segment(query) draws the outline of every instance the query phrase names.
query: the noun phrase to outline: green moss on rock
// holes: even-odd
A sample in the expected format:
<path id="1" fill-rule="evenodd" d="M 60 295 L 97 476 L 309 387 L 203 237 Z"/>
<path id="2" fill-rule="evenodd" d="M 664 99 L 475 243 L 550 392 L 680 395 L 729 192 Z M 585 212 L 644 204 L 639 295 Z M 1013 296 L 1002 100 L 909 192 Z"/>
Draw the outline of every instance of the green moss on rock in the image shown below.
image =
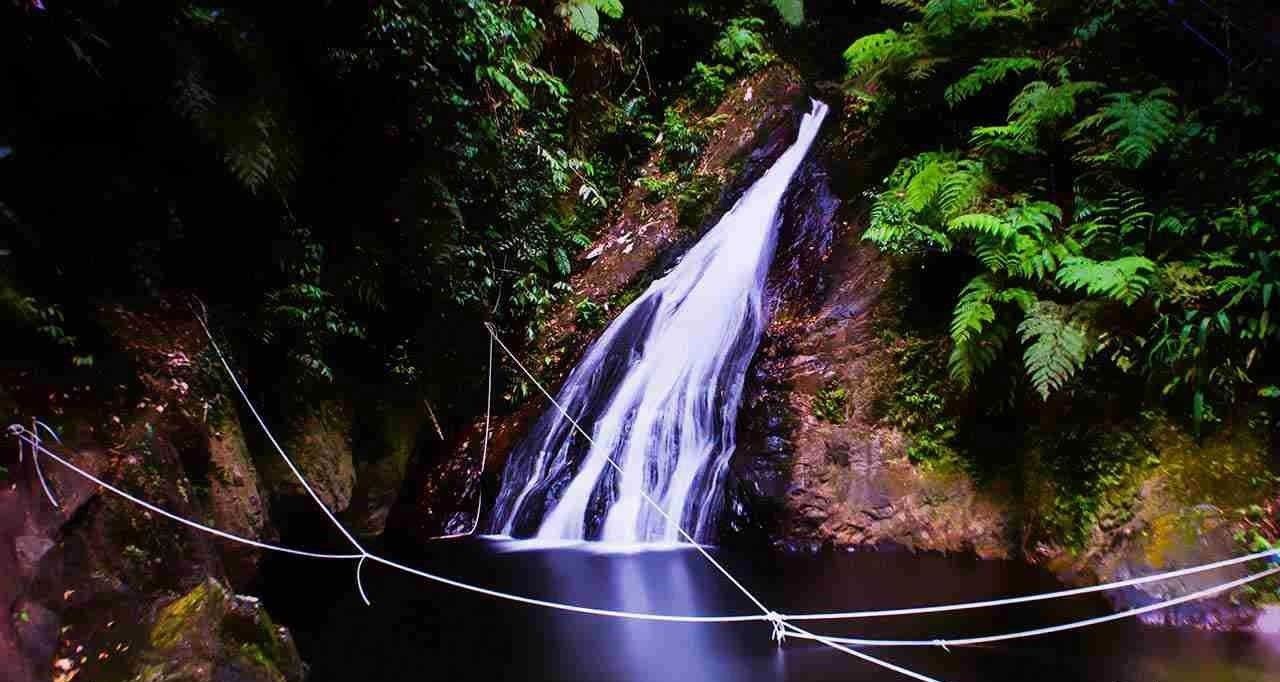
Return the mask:
<path id="1" fill-rule="evenodd" d="M 209 578 L 159 610 L 147 635 L 147 647 L 139 656 L 133 682 L 297 682 L 304 678 L 305 669 L 286 630 L 276 625 L 255 600 L 235 597 L 220 581 Z"/>

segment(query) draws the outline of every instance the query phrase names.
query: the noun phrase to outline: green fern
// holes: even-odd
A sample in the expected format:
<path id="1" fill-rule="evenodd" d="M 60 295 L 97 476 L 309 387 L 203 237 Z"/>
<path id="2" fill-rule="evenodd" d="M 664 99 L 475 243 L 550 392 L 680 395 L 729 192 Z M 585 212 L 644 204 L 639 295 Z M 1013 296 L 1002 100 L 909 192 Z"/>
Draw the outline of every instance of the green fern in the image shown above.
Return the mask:
<path id="1" fill-rule="evenodd" d="M 1017 294 L 1005 296 L 988 275 L 979 275 L 971 280 L 962 291 L 955 307 L 950 329 L 953 347 L 949 360 L 949 370 L 952 377 L 963 386 L 967 386 L 975 376 L 991 365 L 998 356 L 1008 335 L 1006 327 L 998 322 L 996 308 L 991 304 L 1019 300 L 1021 296 Z"/>
<path id="2" fill-rule="evenodd" d="M 991 279 L 984 275 L 979 275 L 971 280 L 962 290 L 954 310 L 950 330 L 952 340 L 958 344 L 966 342 L 981 335 L 986 325 L 995 320 L 995 311 L 991 304 L 991 300 L 996 292 L 996 288 Z"/>
<path id="3" fill-rule="evenodd" d="M 618 0 L 572 0 L 561 4 L 556 8 L 559 14 L 567 18 L 570 27 L 579 37 L 588 42 L 593 42 L 598 38 L 600 29 L 600 14 L 612 19 L 621 18 L 623 11 L 622 3 Z"/>
<path id="4" fill-rule="evenodd" d="M 1148 290 L 1156 264 L 1144 256 L 1129 256 L 1106 261 L 1096 261 L 1087 257 L 1077 256 L 1065 260 L 1057 273 L 1057 283 L 1065 288 L 1086 291 L 1089 295 L 1100 296 L 1130 306 Z"/>
<path id="5" fill-rule="evenodd" d="M 966 159 L 955 162 L 949 169 L 947 174 L 938 190 L 936 202 L 942 216 L 953 216 L 972 209 L 980 203 L 991 183 L 985 167 L 980 161 Z"/>
<path id="6" fill-rule="evenodd" d="M 1119 188 L 1098 201 L 1092 200 L 1085 195 L 1077 199 L 1076 223 L 1072 227 L 1072 232 L 1078 235 L 1086 246 L 1108 246 L 1123 243 L 1130 235 L 1147 233 L 1152 229 L 1155 216 L 1147 209 L 1146 198 L 1138 192 L 1127 188 Z M 1169 222 L 1168 226 L 1172 231 L 1181 228 L 1181 223 Z"/>
<path id="7" fill-rule="evenodd" d="M 1067 81 L 1055 86 L 1043 81 L 1034 81 L 1023 88 L 1010 103 L 1006 125 L 980 127 L 973 130 L 973 141 L 981 149 L 999 148 L 1018 153 L 1031 153 L 1039 151 L 1040 137 L 1074 115 L 1080 98 L 1101 88 L 1101 83 L 1086 81 Z"/>
<path id="8" fill-rule="evenodd" d="M 1022 342 L 1027 345 L 1023 358 L 1026 370 L 1036 391 L 1046 400 L 1052 392 L 1059 389 L 1076 373 L 1081 369 L 1089 356 L 1093 345 L 1086 330 L 1069 320 L 1063 307 L 1055 303 L 1040 302 L 1018 326 L 1018 333 Z"/>
<path id="9" fill-rule="evenodd" d="M 967 74 L 944 91 L 944 97 L 950 106 L 954 106 L 965 100 L 978 94 L 986 88 L 1002 81 L 1014 74 L 1039 68 L 1044 64 L 1040 59 L 1028 57 L 985 58 Z"/>
<path id="10" fill-rule="evenodd" d="M 908 65 L 924 54 L 924 47 L 917 35 L 907 32 L 901 33 L 890 29 L 879 33 L 870 34 L 855 41 L 843 54 L 847 67 L 847 75 L 854 84 L 866 85 L 876 82 L 882 73 L 905 71 Z"/>
<path id="11" fill-rule="evenodd" d="M 1176 129 L 1179 109 L 1171 100 L 1175 93 L 1168 88 L 1158 88 L 1145 93 L 1110 93 L 1103 98 L 1106 103 L 1094 114 L 1084 119 L 1069 132 L 1070 136 L 1079 136 L 1101 125 L 1103 134 L 1114 140 L 1114 156 L 1108 151 L 1086 157 L 1090 160 L 1104 162 L 1116 159 L 1123 167 L 1136 168 L 1143 166 L 1173 134 Z"/>
<path id="12" fill-rule="evenodd" d="M 793 27 L 803 24 L 805 16 L 804 7 L 804 0 L 771 0 L 772 5 L 786 24 Z"/>
<path id="13" fill-rule="evenodd" d="M 947 226 L 949 231 L 956 232 L 970 232 L 994 238 L 998 240 L 1011 239 L 1016 235 L 1016 231 L 1002 218 L 998 216 L 984 213 L 971 213 L 958 216 L 950 220 Z"/>

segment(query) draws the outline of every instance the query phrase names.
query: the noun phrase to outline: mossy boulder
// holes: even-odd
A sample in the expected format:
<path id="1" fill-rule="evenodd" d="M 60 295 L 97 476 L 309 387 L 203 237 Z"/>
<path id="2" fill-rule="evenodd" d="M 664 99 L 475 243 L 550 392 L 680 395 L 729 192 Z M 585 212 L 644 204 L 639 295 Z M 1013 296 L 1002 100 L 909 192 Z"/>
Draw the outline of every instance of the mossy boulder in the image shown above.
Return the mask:
<path id="1" fill-rule="evenodd" d="M 1200 441 L 1166 417 L 1153 415 L 1133 427 L 1124 440 L 1132 443 L 1131 462 L 1098 497 L 1098 506 L 1083 545 L 1071 551 L 1040 550 L 1052 556 L 1050 566 L 1073 581 L 1113 581 L 1217 561 L 1257 549 L 1247 545 L 1254 525 L 1251 511 L 1275 496 L 1278 488 L 1276 475 L 1270 469 L 1267 433 L 1242 418 Z M 1248 627 L 1258 617 L 1257 603 L 1274 597 L 1274 587 L 1262 586 L 1241 599 L 1239 594 L 1201 600 L 1150 614 L 1144 619 L 1153 623 L 1218 628 Z M 1257 569 L 1243 564 L 1108 593 L 1116 608 L 1128 608 L 1174 597 L 1242 577 Z"/>
<path id="2" fill-rule="evenodd" d="M 305 678 L 305 668 L 287 631 L 274 624 L 256 600 L 235 596 L 219 580 L 208 579 L 158 610 L 147 636 L 146 649 L 140 653 L 133 682 L 294 682 Z"/>
<path id="3" fill-rule="evenodd" d="M 352 411 L 343 400 L 318 400 L 312 405 L 300 407 L 301 413 L 292 420 L 285 432 L 282 445 L 315 492 L 331 511 L 338 512 L 346 510 L 351 501 L 356 478 L 352 447 Z M 257 463 L 267 488 L 275 498 L 280 499 L 290 506 L 299 503 L 306 504 L 307 493 L 302 484 L 273 449 L 268 445 L 258 455 Z"/>

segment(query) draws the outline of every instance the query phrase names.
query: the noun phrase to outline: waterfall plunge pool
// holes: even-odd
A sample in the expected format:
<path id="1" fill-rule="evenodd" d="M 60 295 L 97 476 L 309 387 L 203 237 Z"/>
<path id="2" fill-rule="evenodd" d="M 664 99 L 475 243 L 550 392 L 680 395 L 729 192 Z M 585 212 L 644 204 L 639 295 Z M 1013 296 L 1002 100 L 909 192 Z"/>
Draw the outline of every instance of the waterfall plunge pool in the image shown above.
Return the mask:
<path id="1" fill-rule="evenodd" d="M 461 591 L 377 565 L 365 565 L 364 584 L 374 605 L 366 607 L 356 593 L 349 564 L 280 558 L 271 562 L 267 607 L 295 633 L 313 682 L 444 680 L 604 680 L 843 681 L 908 679 L 813 642 L 790 639 L 780 649 L 771 640 L 768 623 L 692 624 L 631 621 L 552 611 Z M 1157 628 L 1126 620 L 1082 630 L 980 647 L 961 648 L 867 649 L 870 653 L 948 682 L 1257 682 L 1280 680 L 1280 636 Z M 549 600 L 611 609 L 699 615 L 752 613 L 752 606 L 692 548 L 572 546 L 478 538 L 435 542 L 405 563 L 471 583 Z M 743 554 L 717 550 L 716 556 L 773 609 L 792 612 L 893 608 L 1021 595 L 1062 588 L 1050 574 L 1022 563 L 899 551 Z M 918 617 L 807 623 L 815 632 L 862 637 L 929 638 L 987 634 L 1051 625 L 1110 612 L 1100 596 L 1094 595 L 1010 607 Z"/>

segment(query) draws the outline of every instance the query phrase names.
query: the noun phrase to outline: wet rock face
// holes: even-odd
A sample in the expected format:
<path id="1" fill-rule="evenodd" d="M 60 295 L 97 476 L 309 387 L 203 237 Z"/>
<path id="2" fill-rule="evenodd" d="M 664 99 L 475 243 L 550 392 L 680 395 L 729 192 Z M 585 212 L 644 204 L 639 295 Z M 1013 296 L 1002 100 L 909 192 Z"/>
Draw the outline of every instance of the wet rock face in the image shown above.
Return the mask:
<path id="1" fill-rule="evenodd" d="M 860 243 L 858 231 L 843 224 L 840 204 L 831 192 L 819 154 L 793 188 L 784 207 L 784 234 L 771 274 L 772 320 L 748 380 L 747 397 L 739 422 L 739 445 L 734 457 L 724 534 L 730 539 L 764 538 L 790 548 L 851 547 L 891 544 L 927 550 L 970 551 L 989 557 L 1010 556 L 1014 547 L 1007 510 L 981 492 L 964 474 L 923 470 L 910 464 L 902 434 L 876 417 L 872 406 L 887 380 L 892 354 L 878 332 L 877 304 L 889 274 L 889 265 L 870 247 Z"/>
<path id="2" fill-rule="evenodd" d="M 160 607 L 209 578 L 223 586 L 247 584 L 257 572 L 258 551 L 224 542 L 165 519 L 106 492 L 48 459 L 42 467 L 59 507 L 46 500 L 29 458 L 19 464 L 6 446 L 0 457 L 9 474 L 0 489 L 0 602 L 6 617 L 0 620 L 0 680 L 128 680 L 147 646 L 148 629 Z M 134 309 L 114 306 L 100 313 L 116 344 L 115 357 L 127 358 L 134 381 L 105 395 L 76 396 L 74 392 L 29 391 L 14 401 L 13 410 L 25 417 L 40 415 L 62 434 L 64 445 L 48 445 L 78 466 L 173 513 L 255 539 L 274 540 L 265 490 L 252 460 L 234 406 L 218 382 L 199 370 L 206 340 L 187 308 L 160 303 Z M 224 675 L 223 679 L 278 679 Z"/>

